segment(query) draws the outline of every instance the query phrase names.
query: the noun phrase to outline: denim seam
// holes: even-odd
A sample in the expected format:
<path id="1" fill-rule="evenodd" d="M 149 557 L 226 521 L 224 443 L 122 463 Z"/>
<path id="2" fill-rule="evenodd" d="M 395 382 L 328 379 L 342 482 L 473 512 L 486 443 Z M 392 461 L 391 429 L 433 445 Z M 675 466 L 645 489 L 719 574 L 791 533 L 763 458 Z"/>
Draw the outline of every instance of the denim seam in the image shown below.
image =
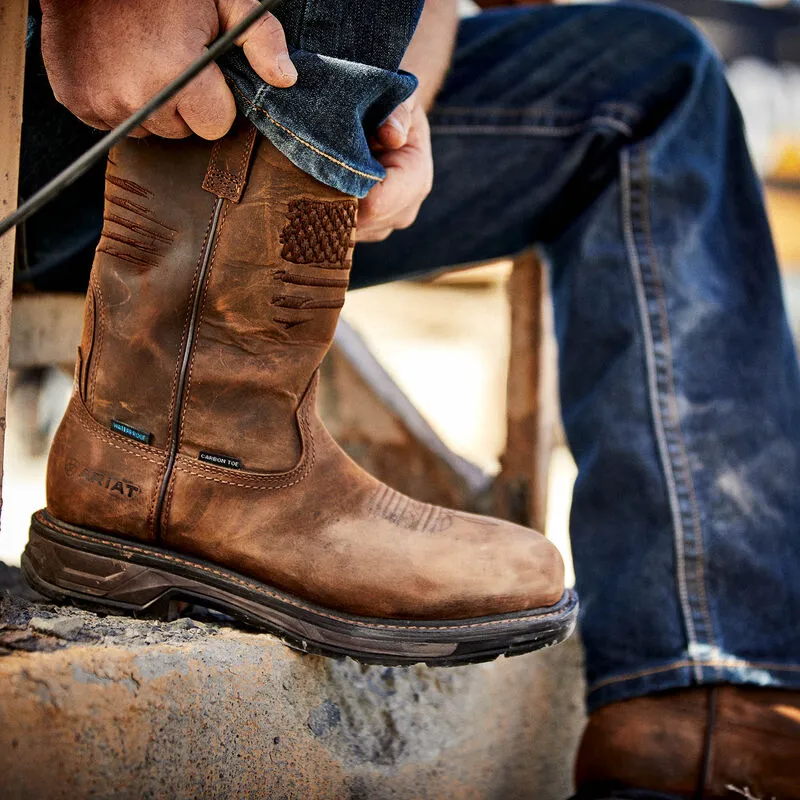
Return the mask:
<path id="1" fill-rule="evenodd" d="M 298 24 L 297 37 L 297 48 L 303 50 L 307 49 L 304 35 L 306 18 L 308 13 L 308 0 L 303 0 Z"/>
<path id="2" fill-rule="evenodd" d="M 611 128 L 629 137 L 633 137 L 633 131 L 627 124 L 611 117 L 595 116 L 583 122 L 568 126 L 526 125 L 483 124 L 467 124 L 449 125 L 445 123 L 436 123 L 431 126 L 431 132 L 436 133 L 465 134 L 506 134 L 510 131 L 523 134 L 549 136 L 566 137 L 582 132 L 594 123 Z"/>
<path id="3" fill-rule="evenodd" d="M 645 236 L 653 278 L 652 282 L 659 302 L 661 334 L 664 345 L 664 372 L 668 385 L 665 397 L 679 450 L 680 462 L 680 471 L 688 497 L 689 511 L 691 515 L 691 527 L 694 533 L 696 557 L 696 582 L 695 593 L 706 628 L 709 644 L 716 645 L 716 638 L 706 592 L 705 561 L 702 526 L 685 437 L 681 430 L 673 368 L 673 351 L 665 291 L 653 238 L 646 191 L 643 191 L 643 199 L 642 230 Z M 644 146 L 640 144 L 638 148 L 642 158 L 642 169 L 644 176 L 644 187 L 648 186 L 647 179 L 647 158 Z"/>
<path id="4" fill-rule="evenodd" d="M 317 154 L 327 159 L 341 167 L 362 177 L 379 182 L 383 182 L 383 178 L 357 169 L 323 151 L 304 139 L 270 115 L 266 110 L 257 105 L 262 95 L 263 87 L 256 95 L 255 102 L 246 97 L 234 84 L 234 89 L 245 102 L 257 111 L 264 115 L 273 125 L 291 136 L 306 147 Z"/>
<path id="5" fill-rule="evenodd" d="M 782 664 L 736 659 L 711 659 L 698 662 L 696 659 L 681 659 L 659 666 L 607 678 L 593 683 L 587 686 L 587 693 L 591 693 L 608 686 L 627 682 L 679 669 L 692 668 L 696 675 L 696 667 L 701 666 L 701 674 L 697 680 L 702 683 L 702 667 L 708 666 L 716 670 L 731 668 L 736 669 L 750 667 L 761 670 L 772 671 L 800 672 L 800 664 Z"/>
<path id="6" fill-rule="evenodd" d="M 452 106 L 444 105 L 435 107 L 432 112 L 434 115 L 444 113 L 493 115 L 498 116 L 517 116 L 521 115 L 545 117 L 580 118 L 585 116 L 585 110 L 577 109 L 563 109 L 548 107 L 529 106 L 517 108 L 482 106 Z M 642 113 L 639 107 L 632 104 L 613 102 L 602 102 L 597 104 L 596 111 L 617 111 L 626 116 L 633 122 L 639 119 Z"/>
<path id="7" fill-rule="evenodd" d="M 687 578 L 685 545 L 687 536 L 684 520 L 684 507 L 680 495 L 688 495 L 692 511 L 697 507 L 684 444 L 677 415 L 673 378 L 671 372 L 669 327 L 657 263 L 653 260 L 654 254 L 649 225 L 644 220 L 647 213 L 647 197 L 639 197 L 641 220 L 638 229 L 634 221 L 634 196 L 629 151 L 621 151 L 622 214 L 626 247 L 635 288 L 644 343 L 649 395 L 655 433 L 671 509 L 676 558 L 676 575 L 683 619 L 686 630 L 690 654 L 698 644 L 693 605 Z M 644 266 L 649 268 L 648 283 L 658 296 L 654 299 L 659 303 L 659 324 L 663 341 L 657 342 L 652 328 Z M 713 644 L 713 633 L 704 591 L 704 580 L 697 591 Z M 648 242 L 644 260 L 640 257 L 636 232 Z M 675 444 L 682 455 L 684 464 L 679 464 L 672 454 L 675 449 Z M 702 680 L 702 666 L 695 660 L 695 678 Z M 693 512 L 691 523 L 696 526 L 699 519 Z M 698 573 L 702 576 L 702 555 L 698 564 Z M 657 349 L 668 352 L 658 357 Z M 638 148 L 644 158 L 642 145 Z M 646 194 L 640 190 L 637 194 Z"/>

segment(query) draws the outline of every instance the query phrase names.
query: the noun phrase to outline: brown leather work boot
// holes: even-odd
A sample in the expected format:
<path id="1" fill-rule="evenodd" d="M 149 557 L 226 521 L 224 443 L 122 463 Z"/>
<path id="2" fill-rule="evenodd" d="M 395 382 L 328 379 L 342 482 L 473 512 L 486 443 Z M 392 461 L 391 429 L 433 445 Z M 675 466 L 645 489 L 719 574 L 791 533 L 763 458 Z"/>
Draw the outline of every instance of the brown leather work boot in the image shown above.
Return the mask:
<path id="1" fill-rule="evenodd" d="M 319 183 L 296 168 L 248 124 L 239 121 L 234 132 L 214 145 L 199 140 L 126 142 L 112 151 L 107 174 L 104 232 L 94 261 L 72 399 L 52 446 L 48 467 L 48 507 L 34 516 L 22 567 L 31 585 L 49 597 L 87 602 L 105 610 L 164 614 L 175 600 L 207 604 L 275 633 L 301 650 L 383 663 L 462 664 L 536 649 L 564 640 L 575 626 L 576 595 L 564 591 L 562 562 L 554 546 L 537 533 L 515 525 L 415 502 L 378 482 L 355 465 L 333 441 L 315 413 L 317 370 L 331 343 L 348 280 L 358 201 Z"/>
<path id="2" fill-rule="evenodd" d="M 654 791 L 677 797 L 718 799 L 795 800 L 800 797 L 800 692 L 756 687 L 716 686 L 661 693 L 607 705 L 591 715 L 579 749 L 576 765 L 576 783 L 581 792 L 578 797 L 606 797 L 602 790 L 618 787 Z"/>

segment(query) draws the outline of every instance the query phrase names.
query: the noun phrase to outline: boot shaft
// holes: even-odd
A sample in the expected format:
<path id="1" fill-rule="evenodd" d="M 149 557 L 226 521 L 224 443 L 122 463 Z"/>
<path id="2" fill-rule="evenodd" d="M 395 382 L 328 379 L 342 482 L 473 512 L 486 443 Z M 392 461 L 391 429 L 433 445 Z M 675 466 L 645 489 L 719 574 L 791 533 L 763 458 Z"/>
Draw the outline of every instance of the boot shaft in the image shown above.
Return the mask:
<path id="1" fill-rule="evenodd" d="M 93 265 L 76 376 L 76 391 L 51 453 L 49 472 L 57 471 L 57 480 L 48 480 L 50 505 L 63 508 L 88 501 L 80 490 L 66 496 L 61 473 L 65 468 L 79 483 L 124 485 L 129 507 L 148 505 L 130 512 L 139 539 L 157 535 L 168 504 L 167 492 L 177 455 L 232 469 L 280 472 L 292 469 L 301 458 L 302 444 L 296 414 L 332 338 L 348 283 L 357 201 L 322 185 L 295 167 L 243 120 L 231 134 L 213 145 L 195 138 L 182 141 L 149 140 L 124 142 L 111 153 L 107 173 L 103 232 Z M 146 449 L 144 473 L 132 477 L 129 459 L 114 465 L 115 449 Z M 102 454 L 92 451 L 94 444 L 76 440 L 94 426 L 100 428 L 90 440 L 104 439 Z"/>

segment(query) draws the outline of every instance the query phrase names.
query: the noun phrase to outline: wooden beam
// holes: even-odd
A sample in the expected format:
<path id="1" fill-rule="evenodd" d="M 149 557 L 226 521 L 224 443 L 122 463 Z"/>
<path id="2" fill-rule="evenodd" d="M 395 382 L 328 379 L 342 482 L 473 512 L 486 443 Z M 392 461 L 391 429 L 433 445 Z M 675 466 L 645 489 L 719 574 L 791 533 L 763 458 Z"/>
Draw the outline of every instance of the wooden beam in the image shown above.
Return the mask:
<path id="1" fill-rule="evenodd" d="M 544 531 L 549 466 L 558 411 L 556 388 L 556 360 L 546 271 L 533 251 L 516 258 L 508 286 L 511 322 L 511 340 L 507 394 L 507 440 L 505 452 L 501 458 L 501 471 L 495 483 L 493 512 L 498 516 Z"/>
<path id="2" fill-rule="evenodd" d="M 27 27 L 27 0 L 0 0 L 0 218 L 5 217 L 16 208 L 17 202 L 25 54 L 25 43 Z M 12 230 L 0 240 L 0 492 L 2 485 L 2 462 L 4 450 L 6 403 L 7 396 L 11 309 L 15 236 Z"/>
<path id="3" fill-rule="evenodd" d="M 85 296 L 81 294 L 55 293 L 33 293 L 16 295 L 12 305 L 10 367 L 14 369 L 45 367 L 55 365 L 72 365 L 75 360 L 77 347 L 80 341 L 84 312 Z"/>
<path id="4" fill-rule="evenodd" d="M 463 510 L 474 510 L 481 497 L 489 493 L 493 481 L 476 466 L 449 449 L 372 354 L 360 335 L 344 320 L 340 318 L 333 347 L 322 363 L 320 389 L 320 413 L 330 433 L 352 458 L 374 476 L 415 499 Z"/>

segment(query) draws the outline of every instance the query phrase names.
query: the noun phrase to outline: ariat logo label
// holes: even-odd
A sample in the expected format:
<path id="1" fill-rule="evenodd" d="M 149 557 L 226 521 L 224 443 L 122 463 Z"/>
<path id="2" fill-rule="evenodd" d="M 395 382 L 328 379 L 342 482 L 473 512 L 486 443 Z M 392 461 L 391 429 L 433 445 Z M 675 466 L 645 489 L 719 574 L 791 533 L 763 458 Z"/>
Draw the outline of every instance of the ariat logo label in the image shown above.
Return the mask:
<path id="1" fill-rule="evenodd" d="M 218 466 L 233 469 L 241 469 L 242 463 L 240 459 L 224 455 L 210 453 L 201 451 L 198 456 L 199 460 Z"/>
<path id="2" fill-rule="evenodd" d="M 151 433 L 139 430 L 116 420 L 111 420 L 111 426 L 112 430 L 144 444 L 149 444 L 152 437 Z"/>
<path id="3" fill-rule="evenodd" d="M 141 493 L 140 487 L 123 478 L 98 470 L 93 470 L 81 464 L 77 460 L 68 458 L 65 463 L 65 474 L 72 479 L 96 485 L 113 494 L 118 495 L 126 499 L 133 498 Z"/>

